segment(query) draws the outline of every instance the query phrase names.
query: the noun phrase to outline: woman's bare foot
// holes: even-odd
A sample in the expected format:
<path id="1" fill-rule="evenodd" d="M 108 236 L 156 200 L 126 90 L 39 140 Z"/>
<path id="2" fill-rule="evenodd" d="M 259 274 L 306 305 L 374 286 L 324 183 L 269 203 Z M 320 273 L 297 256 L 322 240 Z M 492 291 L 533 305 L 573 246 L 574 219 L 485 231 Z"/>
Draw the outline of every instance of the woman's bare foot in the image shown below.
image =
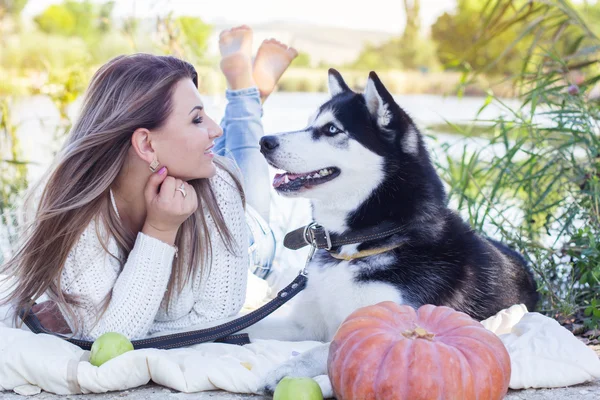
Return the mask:
<path id="1" fill-rule="evenodd" d="M 222 31 L 219 37 L 219 47 L 222 58 L 220 64 L 221 69 L 227 81 L 228 89 L 235 90 L 251 87 L 256 85 L 253 79 L 252 72 L 251 52 L 252 50 L 252 29 L 245 25 Z"/>
<path id="2" fill-rule="evenodd" d="M 299 54 L 293 47 L 289 47 L 274 39 L 268 39 L 263 42 L 258 50 L 254 63 L 254 68 L 253 77 L 256 84 L 259 89 L 262 101 L 264 102 L 274 89 L 276 85 L 283 73 L 288 67 L 295 57 Z"/>

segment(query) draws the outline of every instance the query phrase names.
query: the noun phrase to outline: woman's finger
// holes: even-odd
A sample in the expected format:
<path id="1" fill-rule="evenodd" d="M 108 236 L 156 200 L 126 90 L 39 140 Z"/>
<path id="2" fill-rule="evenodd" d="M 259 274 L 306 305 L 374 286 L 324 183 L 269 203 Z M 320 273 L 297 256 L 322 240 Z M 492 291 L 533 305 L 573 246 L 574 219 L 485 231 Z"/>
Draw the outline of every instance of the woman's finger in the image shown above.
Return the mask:
<path id="1" fill-rule="evenodd" d="M 144 194 L 147 200 L 150 201 L 156 197 L 159 192 L 159 187 L 164 181 L 167 177 L 167 171 L 165 166 L 158 171 L 150 176 L 144 190 Z"/>
<path id="2" fill-rule="evenodd" d="M 176 186 L 176 178 L 172 177 L 173 176 L 168 176 L 164 181 L 161 187 L 160 191 L 160 195 L 164 196 L 165 199 L 169 199 L 173 198 Z"/>

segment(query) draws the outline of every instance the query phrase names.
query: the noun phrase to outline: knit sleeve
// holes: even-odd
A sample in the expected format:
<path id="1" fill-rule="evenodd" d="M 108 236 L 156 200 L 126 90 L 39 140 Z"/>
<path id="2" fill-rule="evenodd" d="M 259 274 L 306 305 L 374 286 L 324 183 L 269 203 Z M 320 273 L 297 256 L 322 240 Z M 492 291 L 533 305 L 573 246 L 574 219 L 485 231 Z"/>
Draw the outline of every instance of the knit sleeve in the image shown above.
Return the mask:
<path id="1" fill-rule="evenodd" d="M 174 256 L 174 247 L 140 232 L 122 270 L 120 261 L 105 250 L 100 241 L 96 224 L 93 220 L 82 234 L 78 242 L 69 253 L 61 275 L 61 285 L 64 293 L 75 296 L 80 305 L 72 307 L 79 321 L 80 329 L 78 336 L 84 339 L 93 340 L 107 332 L 118 332 L 133 340 L 145 337 L 153 322 L 168 284 Z M 115 256 L 118 250 L 113 238 L 108 249 Z M 102 309 L 107 304 L 106 311 L 101 314 Z M 74 321 L 68 321 L 72 328 Z"/>
<path id="2" fill-rule="evenodd" d="M 191 326 L 218 320 L 235 315 L 240 311 L 244 304 L 246 291 L 248 268 L 248 234 L 245 219 L 245 215 L 241 195 L 228 172 L 218 168 L 218 174 L 210 180 L 215 194 L 217 202 L 233 240 L 232 248 L 228 248 L 225 242 L 220 236 L 214 220 L 208 214 L 206 215 L 212 251 L 210 263 L 210 274 L 202 281 L 196 276 L 193 287 L 194 303 L 190 312 L 175 320 L 165 321 L 156 321 L 151 333 L 156 332 L 187 328 Z"/>

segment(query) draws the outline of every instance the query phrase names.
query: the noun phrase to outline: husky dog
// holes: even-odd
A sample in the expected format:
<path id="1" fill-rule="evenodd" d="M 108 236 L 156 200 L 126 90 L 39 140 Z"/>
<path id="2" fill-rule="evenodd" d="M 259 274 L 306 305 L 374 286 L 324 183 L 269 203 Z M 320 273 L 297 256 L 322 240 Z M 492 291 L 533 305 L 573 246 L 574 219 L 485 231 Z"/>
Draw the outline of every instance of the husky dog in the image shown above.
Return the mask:
<path id="1" fill-rule="evenodd" d="M 313 340 L 329 342 L 345 318 L 356 309 L 384 301 L 393 301 L 416 308 L 425 304 L 444 305 L 465 313 L 478 320 L 482 320 L 511 305 L 524 303 L 531 312 L 539 299 L 535 280 L 523 257 L 503 244 L 479 235 L 453 211 L 447 208 L 444 188 L 432 164 L 421 134 L 410 117 L 395 101 L 374 72 L 370 73 L 364 93 L 354 93 L 336 70 L 329 70 L 330 99 L 318 109 L 304 129 L 261 138 L 261 151 L 270 165 L 285 172 L 276 175 L 273 184 L 277 192 L 288 197 L 303 196 L 312 201 L 313 220 L 332 234 L 341 236 L 390 222 L 402 228 L 400 232 L 384 238 L 318 250 L 307 267 L 308 281 L 306 289 L 289 303 L 294 305 L 288 316 L 281 318 L 272 315 L 248 330 L 251 337 L 285 340 Z M 283 376 L 315 376 L 326 373 L 327 343 L 291 360 L 272 371 L 265 382 L 265 391 L 271 391 Z"/>

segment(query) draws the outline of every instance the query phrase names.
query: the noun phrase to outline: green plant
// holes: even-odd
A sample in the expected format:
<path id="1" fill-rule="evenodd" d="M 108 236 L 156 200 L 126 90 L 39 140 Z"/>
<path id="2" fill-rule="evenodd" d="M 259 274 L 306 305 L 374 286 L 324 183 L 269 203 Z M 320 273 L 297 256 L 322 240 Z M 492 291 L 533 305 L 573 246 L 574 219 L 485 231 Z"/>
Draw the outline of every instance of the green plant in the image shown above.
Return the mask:
<path id="1" fill-rule="evenodd" d="M 591 301 L 589 306 L 585 309 L 584 314 L 587 318 L 585 322 L 586 327 L 591 328 L 600 326 L 600 300 L 594 297 Z"/>
<path id="2" fill-rule="evenodd" d="M 596 64 L 600 56 L 600 40 L 570 4 L 562 0 L 534 3 L 533 9 L 518 1 L 511 2 L 511 10 L 505 10 L 506 0 L 489 0 L 481 6 L 488 12 L 486 31 L 499 34 L 507 30 L 518 33 L 517 38 L 505 51 L 527 42 L 528 47 L 522 58 L 519 72 L 512 77 L 522 100 L 521 108 L 513 109 L 491 93 L 482 109 L 494 104 L 504 111 L 505 116 L 492 121 L 489 144 L 474 150 L 446 146 L 444 162 L 438 165 L 450 188 L 450 198 L 477 229 L 512 245 L 525 255 L 538 276 L 542 299 L 541 310 L 555 316 L 580 315 L 584 308 L 590 318 L 586 322 L 599 326 L 595 314 L 597 294 L 600 290 L 600 117 L 599 103 L 590 100 L 587 94 L 600 80 Z M 468 54 L 474 53 L 494 39 L 486 33 L 481 33 L 481 39 Z M 488 67 L 471 70 L 464 81 L 469 81 Z M 488 62 L 501 64 L 502 56 Z"/>
<path id="3" fill-rule="evenodd" d="M 84 40 L 89 46 L 94 46 L 103 34 L 109 32 L 111 28 L 110 19 L 114 6 L 114 1 L 93 2 L 89 0 L 66 0 L 61 3 L 51 5 L 38 15 L 34 19 L 39 29 L 49 34 L 54 34 L 66 36 L 74 36 Z"/>
<path id="4" fill-rule="evenodd" d="M 16 127 L 11 120 L 10 105 L 10 99 L 4 97 L 0 99 L 0 264 L 2 264 L 5 256 L 10 254 L 13 246 L 16 240 L 16 225 L 15 214 L 13 210 L 19 194 L 27 187 L 27 167 L 28 163 L 20 159 L 19 142 L 16 133 Z"/>
<path id="5" fill-rule="evenodd" d="M 0 19 L 4 13 L 19 15 L 28 2 L 28 0 L 0 0 Z"/>
<path id="6" fill-rule="evenodd" d="M 208 39 L 212 31 L 212 26 L 204 23 L 200 18 L 194 17 L 180 17 L 174 18 L 171 13 L 166 16 L 158 19 L 157 26 L 156 44 L 161 52 L 183 58 L 195 64 L 204 62 L 204 55 Z"/>
<path id="7" fill-rule="evenodd" d="M 184 42 L 186 53 L 191 54 L 197 59 L 201 59 L 205 53 L 210 36 L 212 32 L 212 26 L 203 22 L 199 17 L 182 16 L 175 19 L 178 25 L 182 35 L 182 41 Z"/>
<path id="8" fill-rule="evenodd" d="M 10 102 L 8 98 L 0 98 L 0 192 L 0 215 L 5 210 L 11 208 L 16 198 L 17 194 L 23 190 L 27 185 L 26 174 L 27 176 L 27 163 L 20 159 L 19 141 L 16 134 L 16 126 L 12 123 L 10 109 Z"/>
<path id="9" fill-rule="evenodd" d="M 76 18 L 69 9 L 61 5 L 50 5 L 44 12 L 37 16 L 36 16 L 34 20 L 40 29 L 44 32 L 50 34 L 57 34 L 66 36 L 70 36 L 74 33 L 76 22 Z"/>
<path id="10" fill-rule="evenodd" d="M 304 52 L 299 52 L 298 56 L 294 59 L 292 64 L 294 67 L 303 68 L 310 68 L 311 66 L 311 59 L 309 54 Z"/>
<path id="11" fill-rule="evenodd" d="M 79 38 L 45 34 L 41 32 L 34 31 L 30 32 L 23 32 L 17 35 L 10 35 L 0 42 L 0 65 L 8 69 L 21 73 L 30 70 L 44 70 L 48 69 L 57 70 L 89 63 L 91 58 L 84 41 Z"/>

